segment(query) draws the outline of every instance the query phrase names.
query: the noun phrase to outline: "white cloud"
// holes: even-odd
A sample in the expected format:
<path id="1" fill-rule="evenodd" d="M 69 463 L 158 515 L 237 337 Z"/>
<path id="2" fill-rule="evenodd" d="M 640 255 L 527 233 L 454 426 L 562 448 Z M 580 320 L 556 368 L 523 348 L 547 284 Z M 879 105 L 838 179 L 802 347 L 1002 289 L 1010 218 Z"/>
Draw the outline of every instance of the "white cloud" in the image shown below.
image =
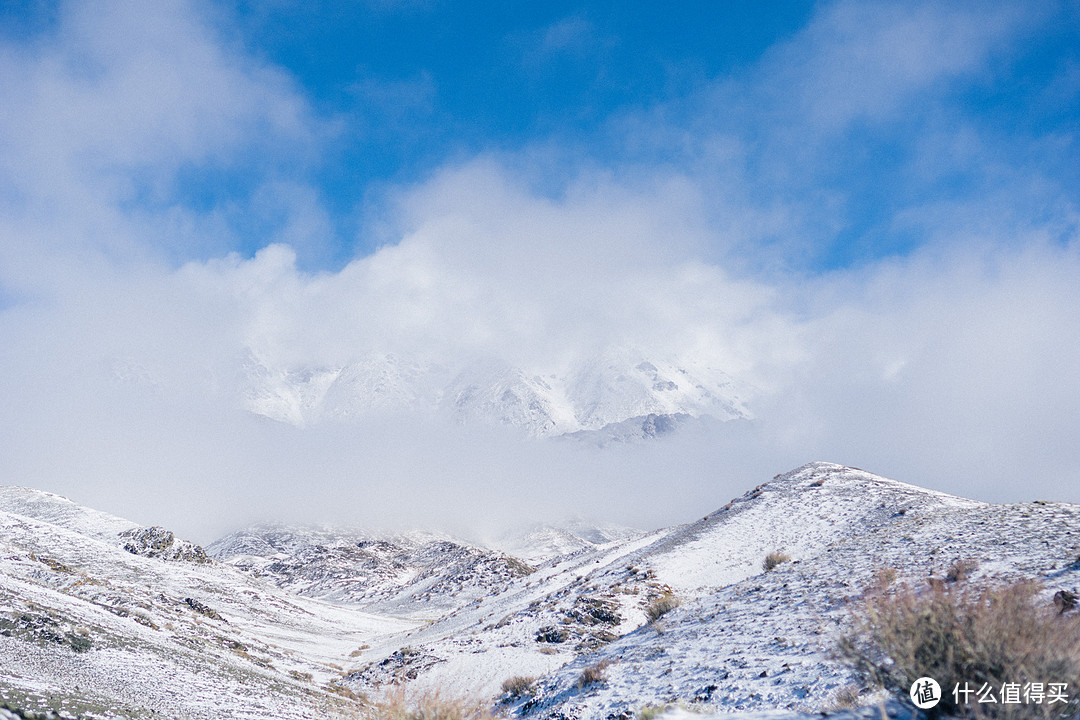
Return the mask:
<path id="1" fill-rule="evenodd" d="M 1031 3 L 1022 7 L 995 3 L 952 3 L 924 2 L 903 4 L 845 1 L 823 6 L 810 25 L 790 42 L 772 51 L 761 66 L 758 81 L 777 95 L 767 106 L 780 111 L 780 119 L 807 122 L 822 131 L 837 131 L 858 120 L 903 122 L 906 115 L 917 113 L 918 101 L 955 79 L 987 73 L 987 59 L 1045 18 L 1052 5 L 1048 3 Z"/>
<path id="2" fill-rule="evenodd" d="M 867 269 L 790 285 L 735 280 L 717 267 L 659 250 L 670 232 L 689 232 L 701 218 L 684 207 L 673 218 L 669 199 L 613 187 L 579 188 L 565 198 L 537 197 L 487 163 L 447 172 L 402 197 L 402 241 L 333 273 L 300 273 L 290 248 L 271 245 L 249 261 L 237 257 L 95 279 L 49 306 L 24 306 L 4 313 L 4 436 L 14 439 L 0 469 L 10 481 L 44 485 L 156 522 L 167 522 L 206 536 L 251 513 L 326 514 L 371 523 L 428 522 L 475 528 L 524 516 L 557 516 L 570 498 L 573 509 L 645 524 L 671 523 L 717 506 L 763 478 L 813 458 L 846 462 L 939 488 L 999 501 L 1044 496 L 1076 500 L 1067 478 L 1080 461 L 1070 435 L 1080 417 L 1068 401 L 1080 388 L 1068 362 L 1080 349 L 1077 303 L 1078 247 L 1030 237 L 1016 249 L 968 240 L 949 253 L 927 252 Z M 415 418 L 373 417 L 353 423 L 326 423 L 299 431 L 241 411 L 241 376 L 248 351 L 281 368 L 344 363 L 368 351 L 426 351 L 449 361 L 484 352 L 534 366 L 619 343 L 693 356 L 710 355 L 735 375 L 760 387 L 754 422 L 644 447 L 596 451 Z M 629 234 L 625 213 L 640 217 Z"/>
<path id="3" fill-rule="evenodd" d="M 1075 476 L 1077 458 L 1067 437 L 1080 421 L 1080 412 L 1067 399 L 1080 392 L 1080 382 L 1066 366 L 1080 346 L 1080 322 L 1072 311 L 1080 297 L 1075 280 L 1080 272 L 1080 246 L 1076 237 L 1066 246 L 1031 238 L 1019 247 L 961 245 L 946 252 L 927 251 L 841 281 L 828 290 L 834 306 L 802 328 L 811 338 L 812 358 L 796 367 L 790 383 L 777 397 L 777 420 L 811 447 L 826 448 L 840 460 L 954 492 L 996 501 L 1028 499 L 1041 495 L 1077 501 L 1068 477 Z"/>
<path id="4" fill-rule="evenodd" d="M 221 229 L 214 219 L 186 210 L 178 197 L 184 172 L 197 168 L 228 172 L 247 163 L 303 165 L 331 126 L 316 120 L 286 75 L 230 49 L 188 1 L 172 0 L 151 4 L 116 1 L 101 3 L 68 2 L 62 6 L 57 27 L 48 37 L 0 48 L 0 83 L 4 88 L 6 110 L 0 112 L 0 151 L 5 159 L 0 174 L 7 240 L 0 248 L 0 283 L 21 287 L 49 281 L 39 261 L 54 262 L 52 254 L 105 252 L 115 257 L 176 252 L 180 256 L 222 251 Z M 140 216 L 139 208 L 153 208 L 153 217 Z"/>

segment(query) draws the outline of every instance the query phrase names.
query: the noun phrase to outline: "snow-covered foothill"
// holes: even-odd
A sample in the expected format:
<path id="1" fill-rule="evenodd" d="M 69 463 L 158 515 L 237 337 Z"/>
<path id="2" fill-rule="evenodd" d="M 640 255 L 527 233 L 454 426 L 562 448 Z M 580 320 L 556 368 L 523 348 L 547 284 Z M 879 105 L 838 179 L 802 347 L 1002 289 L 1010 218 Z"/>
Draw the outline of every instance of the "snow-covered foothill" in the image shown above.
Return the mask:
<path id="1" fill-rule="evenodd" d="M 944 582 L 957 561 L 972 569 L 970 581 L 1041 580 L 1048 605 L 1057 589 L 1077 592 L 1080 579 L 1080 506 L 1057 503 L 986 504 L 935 492 L 831 463 L 812 463 L 772 479 L 687 524 L 646 533 L 580 523 L 526 529 L 496 550 L 429 533 L 386 535 L 333 528 L 259 527 L 232 534 L 208 547 L 209 561 L 171 555 L 188 546 L 162 528 L 145 528 L 27 488 L 0 488 L 0 700 L 21 702 L 31 709 L 63 709 L 89 717 L 284 718 L 348 716 L 358 708 L 352 696 L 376 697 L 395 686 L 489 699 L 509 715 L 540 720 L 627 720 L 643 713 L 675 720 L 716 716 L 802 720 L 860 692 L 867 708 L 833 712 L 834 720 L 880 717 L 879 698 L 867 694 L 833 652 L 853 606 L 885 568 L 897 583 Z M 513 697 L 502 693 L 504 680 L 534 677 L 527 690 Z M 907 717 L 908 706 L 889 700 L 885 717 Z M 527 564 L 505 552 L 512 540 L 530 560 Z"/>

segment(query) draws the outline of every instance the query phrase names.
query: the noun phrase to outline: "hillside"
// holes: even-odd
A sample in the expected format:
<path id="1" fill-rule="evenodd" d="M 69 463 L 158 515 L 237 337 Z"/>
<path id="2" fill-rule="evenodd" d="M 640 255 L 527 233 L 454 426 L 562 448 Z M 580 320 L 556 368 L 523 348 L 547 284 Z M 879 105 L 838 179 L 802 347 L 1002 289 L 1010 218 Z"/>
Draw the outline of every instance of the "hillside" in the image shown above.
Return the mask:
<path id="1" fill-rule="evenodd" d="M 394 616 L 433 620 L 507 585 L 516 578 L 529 573 L 532 569 L 516 558 L 432 533 L 381 535 L 339 529 L 264 526 L 236 532 L 208 546 L 209 556 L 271 581 L 279 587 L 301 595 L 328 600 Z"/>
<path id="2" fill-rule="evenodd" d="M 159 529 L 151 532 L 48 494 L 21 488 L 0 488 L 1 697 L 35 705 L 133 717 L 329 717 L 348 712 L 349 694 L 376 696 L 392 683 L 499 699 L 503 681 L 516 675 L 537 678 L 531 695 L 501 699 L 503 709 L 523 718 L 631 718 L 644 706 L 676 704 L 712 712 L 817 711 L 851 688 L 854 679 L 831 652 L 849 609 L 881 568 L 891 568 L 899 582 L 943 578 L 956 560 L 971 561 L 977 579 L 1041 579 L 1047 594 L 1080 586 L 1080 506 L 1049 503 L 991 505 L 938 493 L 838 465 L 815 462 L 769 480 L 692 523 L 642 534 L 613 529 L 573 541 L 549 528 L 533 528 L 535 547 L 547 547 L 529 566 L 501 552 L 434 535 L 377 536 L 357 531 L 260 527 L 232 535 L 210 546 L 206 555 Z M 678 602 L 655 623 L 646 614 L 661 600 Z M 761 563 L 773 551 L 789 558 L 767 573 Z M 602 682 L 580 683 L 586 668 L 601 668 Z"/>
<path id="3" fill-rule="evenodd" d="M 48 707 L 97 716 L 201 718 L 303 718 L 315 710 L 331 718 L 349 702 L 322 688 L 341 672 L 334 667 L 362 642 L 409 628 L 410 623 L 372 615 L 291 594 L 221 563 L 138 554 L 124 547 L 131 539 L 120 534 L 133 525 L 105 514 L 85 510 L 60 497 L 22 488 L 0 487 L 0 646 L 0 698 L 29 710 Z"/>

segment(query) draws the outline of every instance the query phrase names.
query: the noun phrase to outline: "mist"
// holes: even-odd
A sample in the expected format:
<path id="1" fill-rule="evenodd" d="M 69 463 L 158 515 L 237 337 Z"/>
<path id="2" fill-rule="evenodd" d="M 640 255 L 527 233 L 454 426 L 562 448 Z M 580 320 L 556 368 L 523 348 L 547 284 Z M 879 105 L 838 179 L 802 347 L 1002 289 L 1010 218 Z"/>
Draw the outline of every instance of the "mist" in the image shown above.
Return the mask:
<path id="1" fill-rule="evenodd" d="M 1078 381 L 1068 362 L 1080 350 L 1075 279 L 1080 271 L 1076 247 L 1032 240 L 1020 250 L 977 247 L 911 257 L 788 287 L 731 279 L 722 269 L 691 258 L 663 263 L 627 248 L 616 263 L 595 265 L 589 280 L 561 271 L 564 253 L 600 253 L 596 247 L 554 247 L 546 256 L 501 246 L 498 273 L 487 251 L 503 239 L 473 228 L 464 246 L 430 228 L 333 273 L 303 274 L 286 246 L 271 246 L 248 260 L 234 257 L 166 269 L 142 266 L 104 281 L 84 276 L 64 286 L 78 290 L 7 309 L 3 315 L 3 434 L 9 441 L 0 468 L 8 482 L 51 490 L 139 522 L 165 524 L 202 541 L 251 521 L 284 520 L 495 533 L 511 525 L 581 515 L 645 528 L 692 520 L 778 473 L 818 458 L 850 464 L 925 486 L 991 501 L 1046 499 L 1076 501 L 1075 476 Z M 332 419 L 299 428 L 255 415 L 243 406 L 250 362 L 284 370 L 342 364 L 370 352 L 425 353 L 447 364 L 492 356 L 538 372 L 557 367 L 563 357 L 615 345 L 714 362 L 752 389 L 750 420 L 708 425 L 645 444 L 594 446 L 570 440 L 526 438 L 510 426 L 464 426 L 420 412 Z M 582 211 L 517 196 L 511 206 L 475 211 L 511 226 L 545 207 L 549 229 Z M 593 200 L 594 228 L 622 211 Z M 467 202 L 451 202 L 456 217 L 470 217 Z"/>

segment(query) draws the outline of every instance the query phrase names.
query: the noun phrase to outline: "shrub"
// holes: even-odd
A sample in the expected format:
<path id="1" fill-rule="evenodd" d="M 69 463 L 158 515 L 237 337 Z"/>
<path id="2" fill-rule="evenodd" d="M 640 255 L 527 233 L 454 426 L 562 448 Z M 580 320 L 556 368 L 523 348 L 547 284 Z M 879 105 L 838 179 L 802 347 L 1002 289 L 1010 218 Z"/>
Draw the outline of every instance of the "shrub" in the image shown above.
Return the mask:
<path id="1" fill-rule="evenodd" d="M 829 701 L 821 710 L 824 713 L 834 712 L 845 710 L 856 709 L 860 706 L 861 695 L 859 687 L 855 685 L 849 685 L 841 688 L 832 695 Z"/>
<path id="2" fill-rule="evenodd" d="M 978 568 L 978 563 L 975 559 L 961 558 L 957 558 L 950 566 L 946 574 L 946 580 L 949 582 L 962 582 L 966 580 L 972 572 Z"/>
<path id="3" fill-rule="evenodd" d="M 669 592 L 665 593 L 651 602 L 646 608 L 646 615 L 650 622 L 654 622 L 672 610 L 679 606 L 681 602 L 676 596 Z"/>
<path id="4" fill-rule="evenodd" d="M 637 713 L 637 720 L 652 720 L 665 713 L 668 708 L 668 705 L 658 704 L 647 704 L 639 709 Z"/>
<path id="5" fill-rule="evenodd" d="M 523 577 L 533 573 L 535 569 L 524 562 L 516 558 L 510 556 L 506 556 L 505 559 L 508 569 L 517 577 Z"/>
<path id="6" fill-rule="evenodd" d="M 936 679 L 942 687 L 942 700 L 930 716 L 952 715 L 993 718 L 1074 718 L 1080 709 L 1080 698 L 1074 690 L 1080 686 L 1080 617 L 1056 614 L 1048 603 L 1038 601 L 1039 586 L 1029 582 L 982 588 L 939 584 L 918 590 L 903 585 L 890 595 L 868 594 L 853 613 L 850 631 L 839 640 L 839 655 L 861 678 L 906 698 L 914 680 L 926 676 Z M 952 691 L 958 685 L 977 691 L 987 682 L 998 694 L 1003 683 L 1068 683 L 1070 698 L 1068 704 L 977 704 L 975 694 L 958 705 Z"/>
<path id="7" fill-rule="evenodd" d="M 874 571 L 872 588 L 878 592 L 882 592 L 888 589 L 896 579 L 898 573 L 894 568 L 886 566 L 878 566 Z"/>
<path id="8" fill-rule="evenodd" d="M 780 564 L 791 560 L 791 556 L 779 551 L 773 551 L 768 554 L 762 564 L 763 570 L 767 572 L 770 571 Z"/>
<path id="9" fill-rule="evenodd" d="M 514 676 L 502 682 L 502 690 L 504 694 L 508 695 L 510 699 L 517 699 L 523 697 L 532 695 L 535 687 L 535 678 L 522 676 Z"/>
<path id="10" fill-rule="evenodd" d="M 612 663 L 607 658 L 597 663 L 584 669 L 578 679 L 576 685 L 579 688 L 584 688 L 591 685 L 605 682 L 606 678 L 606 668 Z"/>
<path id="11" fill-rule="evenodd" d="M 367 714 L 369 720 L 495 720 L 491 710 L 483 703 L 464 699 L 445 696 L 437 692 L 408 696 L 402 687 L 397 689 L 369 708 Z"/>

